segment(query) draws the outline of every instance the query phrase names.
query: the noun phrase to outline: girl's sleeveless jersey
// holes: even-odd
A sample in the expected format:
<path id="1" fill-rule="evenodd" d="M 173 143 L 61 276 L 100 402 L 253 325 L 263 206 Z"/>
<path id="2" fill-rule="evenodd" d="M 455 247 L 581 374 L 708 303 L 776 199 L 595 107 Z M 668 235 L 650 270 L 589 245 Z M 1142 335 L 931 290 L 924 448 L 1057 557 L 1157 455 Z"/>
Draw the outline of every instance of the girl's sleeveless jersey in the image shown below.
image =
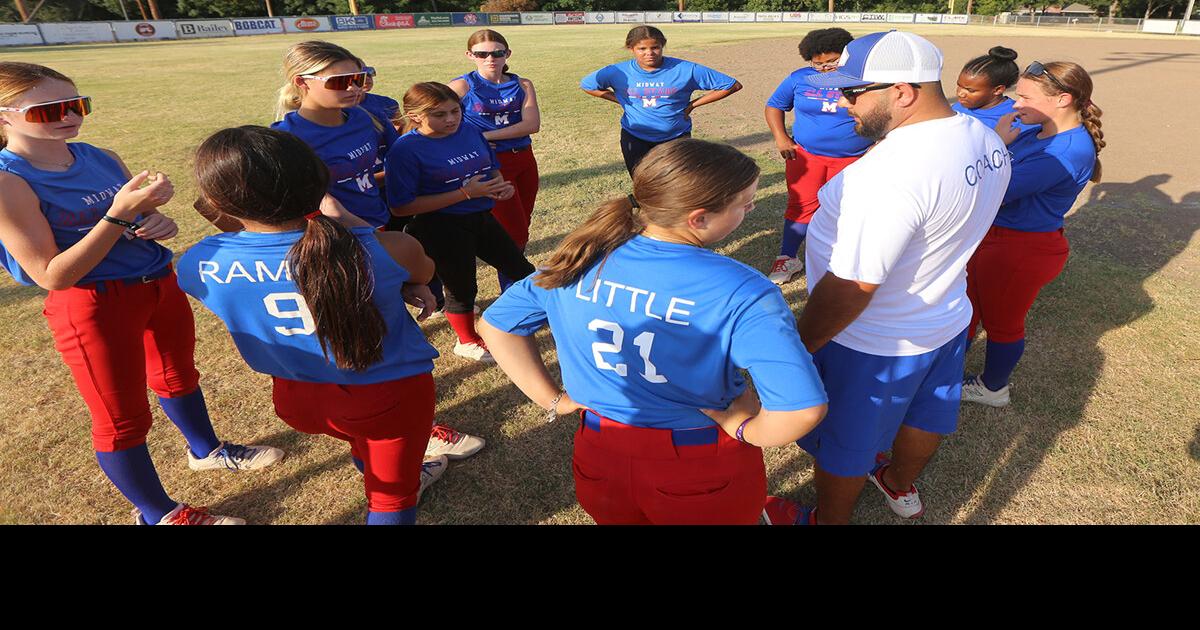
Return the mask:
<path id="1" fill-rule="evenodd" d="M 474 71 L 456 78 L 467 82 L 469 89 L 462 99 L 463 119 L 481 132 L 495 131 L 522 122 L 522 108 L 525 98 L 525 91 L 518 76 L 510 73 L 511 80 L 498 84 L 491 83 Z M 504 139 L 493 141 L 496 151 L 505 151 L 531 146 L 531 138 L 527 135 L 518 138 Z"/>

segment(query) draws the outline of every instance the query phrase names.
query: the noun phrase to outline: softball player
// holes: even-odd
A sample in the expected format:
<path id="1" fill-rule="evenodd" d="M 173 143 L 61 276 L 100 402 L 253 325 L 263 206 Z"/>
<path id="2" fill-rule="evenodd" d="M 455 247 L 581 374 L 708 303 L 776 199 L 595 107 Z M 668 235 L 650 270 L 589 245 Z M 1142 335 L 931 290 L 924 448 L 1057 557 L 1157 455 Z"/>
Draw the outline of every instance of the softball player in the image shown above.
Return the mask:
<path id="1" fill-rule="evenodd" d="M 995 128 L 1001 117 L 1013 111 L 1013 100 L 1004 94 L 1016 84 L 1020 71 L 1015 61 L 1018 55 L 1016 51 L 1002 46 L 997 46 L 990 48 L 987 54 L 968 61 L 963 68 L 957 80 L 956 94 L 958 101 L 952 104 L 952 110 L 977 118 L 991 128 Z"/>
<path id="2" fill-rule="evenodd" d="M 476 332 L 474 306 L 477 291 L 476 256 L 510 278 L 521 279 L 535 270 L 490 211 L 496 200 L 508 200 L 515 190 L 501 175 L 495 153 L 476 127 L 462 124 L 461 102 L 456 92 L 440 83 L 417 83 L 405 93 L 402 106 L 409 130 L 389 150 L 386 161 L 388 203 L 398 216 L 415 215 L 407 230 L 418 239 L 436 263 L 438 275 L 444 283 L 446 298 L 445 314 L 458 339 L 453 351 L 458 356 L 484 362 L 493 362 L 487 348 Z"/>
<path id="3" fill-rule="evenodd" d="M 812 66 L 795 70 L 778 86 L 765 106 L 765 117 L 781 156 L 785 159 L 785 173 L 787 184 L 787 199 L 780 250 L 767 278 L 780 286 L 798 277 L 804 270 L 803 259 L 797 255 L 813 216 L 819 207 L 817 190 L 865 152 L 873 142 L 856 134 L 853 119 L 838 104 L 842 92 L 835 88 L 817 88 L 807 82 L 806 77 L 835 70 L 843 50 L 853 38 L 844 28 L 829 28 L 810 31 L 799 44 L 800 56 Z M 794 110 L 795 118 L 790 138 L 785 129 L 785 112 Z"/>
<path id="4" fill-rule="evenodd" d="M 360 58 L 359 62 L 367 76 L 363 85 L 362 96 L 359 106 L 371 113 L 377 120 L 394 126 L 399 114 L 400 105 L 398 101 L 389 97 L 373 93 L 376 71 L 374 67 L 366 66 Z"/>
<path id="5" fill-rule="evenodd" d="M 753 160 L 728 146 L 688 138 L 652 149 L 633 172 L 633 195 L 606 203 L 564 240 L 537 275 L 512 285 L 484 314 L 481 330 L 502 369 L 529 398 L 548 410 L 548 417 L 581 410 L 581 424 L 576 434 L 573 466 L 579 503 L 599 524 L 754 524 L 762 509 L 767 484 L 760 446 L 783 445 L 809 432 L 824 415 L 826 397 L 811 360 L 800 341 L 792 314 L 779 291 L 756 270 L 706 249 L 734 231 L 752 208 L 760 170 Z M 531 335 L 548 323 L 555 341 L 566 391 L 560 391 L 548 374 Z M 739 369 L 749 369 L 763 407 L 747 387 Z"/>
<path id="6" fill-rule="evenodd" d="M 472 34 L 467 41 L 467 56 L 476 64 L 476 70 L 452 80 L 448 86 L 462 98 L 463 118 L 470 125 L 479 130 L 495 150 L 504 179 L 513 184 L 515 191 L 511 198 L 496 201 L 492 213 L 519 248 L 524 251 L 529 239 L 529 229 L 539 185 L 538 166 L 532 150 L 530 135 L 540 130 L 540 117 L 535 90 L 531 81 L 511 73 L 506 62 L 512 51 L 502 34 L 489 29 L 482 29 Z M 499 273 L 501 291 L 513 282 Z"/>
<path id="7" fill-rule="evenodd" d="M 627 33 L 625 46 L 635 58 L 628 61 L 610 65 L 593 72 L 582 79 L 581 88 L 590 95 L 610 101 L 622 107 L 621 129 L 621 149 L 627 169 L 632 174 L 635 166 L 650 149 L 659 144 L 681 137 L 690 136 L 692 128 L 691 114 L 694 109 L 722 99 L 743 88 L 734 78 L 707 67 L 680 59 L 662 56 L 667 41 L 665 35 L 656 26 L 636 26 Z M 693 101 L 690 95 L 697 90 L 710 90 L 707 94 Z"/>
<path id="8" fill-rule="evenodd" d="M 965 378 L 962 400 L 1001 408 L 1010 402 L 1009 379 L 1025 349 L 1025 319 L 1041 288 L 1062 273 L 1070 248 L 1063 231 L 1064 217 L 1088 181 L 1100 182 L 1101 168 L 1097 155 L 1106 146 L 1101 128 L 1101 109 L 1092 102 L 1092 79 L 1082 67 L 1070 62 L 1033 62 L 1017 80 L 1014 112 L 1002 117 L 996 128 L 1012 152 L 1013 175 L 995 222 L 968 264 L 968 295 L 975 310 L 968 338 L 973 337 L 978 323 L 988 332 L 984 373 Z M 1024 124 L 1041 126 L 1022 130 L 1011 125 L 1015 116 Z"/>
<path id="9" fill-rule="evenodd" d="M 329 435 L 349 442 L 356 465 L 363 471 L 368 505 L 367 523 L 381 525 L 413 524 L 419 493 L 445 470 L 445 456 L 421 464 L 435 415 L 433 360 L 437 355 L 405 307 L 405 301 L 422 307 L 421 319 L 432 312 L 434 300 L 426 285 L 434 266 L 414 240 L 400 232 L 380 232 L 368 227 L 347 228 L 317 210 L 331 177 L 316 154 L 297 136 L 260 127 L 243 127 L 218 131 L 198 148 L 195 165 L 198 185 L 207 207 L 239 219 L 246 229 L 205 238 L 180 258 L 180 286 L 225 321 L 239 351 L 253 370 L 273 376 L 273 398 L 277 414 L 292 427 L 305 433 Z"/>
<path id="10" fill-rule="evenodd" d="M 192 470 L 262 468 L 282 458 L 282 450 L 263 446 L 243 446 L 218 440 L 210 422 L 193 357 L 195 335 L 192 311 L 177 284 L 171 264 L 172 252 L 156 242 L 176 235 L 176 223 L 156 210 L 172 198 L 174 189 L 165 175 L 144 171 L 133 177 L 114 152 L 67 140 L 76 137 L 92 103 L 67 77 L 45 66 L 5 61 L 0 66 L 0 260 L 18 282 L 49 289 L 44 311 L 58 348 L 92 416 L 93 446 L 102 471 L 135 508 L 135 522 L 158 524 L 243 524 L 243 519 L 208 514 L 205 508 L 178 503 L 165 493 L 144 442 L 153 420 L 146 396 L 147 385 L 158 395 L 162 409 L 188 440 L 188 464 Z"/>

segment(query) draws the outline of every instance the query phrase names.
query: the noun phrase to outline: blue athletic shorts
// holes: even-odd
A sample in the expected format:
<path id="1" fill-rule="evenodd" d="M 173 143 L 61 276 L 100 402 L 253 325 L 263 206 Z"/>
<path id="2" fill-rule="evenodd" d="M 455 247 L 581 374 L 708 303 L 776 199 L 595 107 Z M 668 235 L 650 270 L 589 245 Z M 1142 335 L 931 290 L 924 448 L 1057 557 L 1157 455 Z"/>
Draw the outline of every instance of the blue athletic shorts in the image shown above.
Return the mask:
<path id="1" fill-rule="evenodd" d="M 812 356 L 829 398 L 827 417 L 814 430 L 796 443 L 811 454 L 823 470 L 838 476 L 862 476 L 872 471 L 877 453 L 889 451 L 901 424 L 937 434 L 950 434 L 956 430 L 961 396 L 965 351 L 965 334 L 961 334 L 938 349 L 916 356 L 879 356 L 856 351 L 831 341 Z"/>

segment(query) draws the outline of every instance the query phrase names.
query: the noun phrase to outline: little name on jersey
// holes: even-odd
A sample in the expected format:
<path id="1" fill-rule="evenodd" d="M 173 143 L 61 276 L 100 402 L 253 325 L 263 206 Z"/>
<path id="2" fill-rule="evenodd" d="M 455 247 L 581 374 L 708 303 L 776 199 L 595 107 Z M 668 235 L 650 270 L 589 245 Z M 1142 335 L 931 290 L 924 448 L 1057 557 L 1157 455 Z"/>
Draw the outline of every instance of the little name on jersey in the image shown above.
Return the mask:
<path id="1" fill-rule="evenodd" d="M 472 151 L 472 152 L 455 157 L 447 159 L 447 164 L 454 165 L 463 163 L 469 160 L 478 158 L 480 157 L 480 153 L 476 151 Z"/>
<path id="2" fill-rule="evenodd" d="M 218 284 L 229 284 L 237 280 L 243 280 L 250 283 L 263 283 L 268 282 L 292 281 L 288 261 L 286 259 L 270 263 L 255 259 L 252 264 L 253 273 L 240 261 L 235 260 L 222 270 L 220 261 L 202 260 L 198 263 L 199 275 L 202 282 L 207 283 L 209 279 Z M 273 270 L 271 264 L 275 265 Z"/>
<path id="3" fill-rule="evenodd" d="M 369 142 L 347 153 L 348 159 L 354 160 L 370 152 L 375 152 L 374 142 Z"/>
<path id="4" fill-rule="evenodd" d="M 596 304 L 603 304 L 607 308 L 611 308 L 615 304 L 622 306 L 628 302 L 629 313 L 640 313 L 649 318 L 676 325 L 689 326 L 690 322 L 681 317 L 691 316 L 692 312 L 680 306 L 695 306 L 696 302 L 682 298 L 674 297 L 659 302 L 660 306 L 665 301 L 667 305 L 661 315 L 654 312 L 655 301 L 660 298 L 656 292 L 606 280 L 594 282 L 589 294 L 583 286 L 584 281 L 582 278 L 576 285 L 574 294 L 577 299 Z M 639 308 L 639 299 L 645 295 L 644 301 Z"/>
<path id="5" fill-rule="evenodd" d="M 91 206 L 114 197 L 116 193 L 120 191 L 120 186 L 115 185 L 110 187 L 89 195 L 82 195 L 81 200 L 89 206 Z"/>

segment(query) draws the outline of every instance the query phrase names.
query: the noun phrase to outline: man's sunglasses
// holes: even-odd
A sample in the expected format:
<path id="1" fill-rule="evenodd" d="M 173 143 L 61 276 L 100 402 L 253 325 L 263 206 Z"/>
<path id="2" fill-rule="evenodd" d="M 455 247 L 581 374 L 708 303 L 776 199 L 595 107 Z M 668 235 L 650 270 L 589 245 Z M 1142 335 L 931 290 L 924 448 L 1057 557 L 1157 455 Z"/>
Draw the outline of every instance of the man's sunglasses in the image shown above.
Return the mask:
<path id="1" fill-rule="evenodd" d="M 323 77 L 314 75 L 301 75 L 300 78 L 322 80 L 327 89 L 337 91 L 348 90 L 352 85 L 356 87 L 364 87 L 367 79 L 368 73 L 364 71 L 359 72 L 333 75 Z"/>
<path id="2" fill-rule="evenodd" d="M 870 85 L 861 87 L 847 88 L 841 88 L 841 93 L 849 102 L 854 103 L 857 97 L 867 92 L 890 88 L 898 83 L 884 83 L 882 84 Z M 920 85 L 915 83 L 907 83 L 915 89 L 920 89 Z"/>
<path id="3" fill-rule="evenodd" d="M 495 51 L 469 51 L 469 54 L 478 59 L 484 59 L 490 56 L 491 57 L 497 59 L 507 57 L 511 51 L 505 50 L 497 50 Z"/>
<path id="4" fill-rule="evenodd" d="M 52 123 L 61 121 L 66 118 L 69 112 L 75 112 L 82 117 L 92 113 L 91 97 L 79 97 L 31 105 L 22 108 L 0 107 L 0 111 L 5 111 L 23 113 L 26 121 L 34 123 Z"/>
<path id="5" fill-rule="evenodd" d="M 1043 64 L 1039 61 L 1033 61 L 1026 69 L 1023 73 L 1031 76 L 1038 77 L 1043 76 L 1047 77 L 1055 86 L 1059 88 L 1061 92 L 1069 93 L 1070 92 L 1063 83 L 1047 70 Z"/>

